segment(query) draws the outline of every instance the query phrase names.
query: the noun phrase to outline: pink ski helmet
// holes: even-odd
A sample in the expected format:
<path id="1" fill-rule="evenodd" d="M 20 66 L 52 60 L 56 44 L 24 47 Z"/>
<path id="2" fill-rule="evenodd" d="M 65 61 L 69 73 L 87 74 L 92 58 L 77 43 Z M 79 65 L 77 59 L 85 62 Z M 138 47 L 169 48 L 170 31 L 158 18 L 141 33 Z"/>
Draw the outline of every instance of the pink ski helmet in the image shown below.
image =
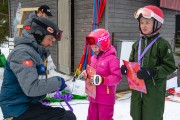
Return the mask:
<path id="1" fill-rule="evenodd" d="M 86 43 L 90 45 L 96 45 L 101 49 L 99 50 L 104 51 L 108 50 L 109 46 L 110 48 L 110 35 L 108 31 L 108 30 L 100 28 L 99 28 L 97 29 L 96 29 L 92 31 L 91 32 L 87 37 L 86 35 Z"/>

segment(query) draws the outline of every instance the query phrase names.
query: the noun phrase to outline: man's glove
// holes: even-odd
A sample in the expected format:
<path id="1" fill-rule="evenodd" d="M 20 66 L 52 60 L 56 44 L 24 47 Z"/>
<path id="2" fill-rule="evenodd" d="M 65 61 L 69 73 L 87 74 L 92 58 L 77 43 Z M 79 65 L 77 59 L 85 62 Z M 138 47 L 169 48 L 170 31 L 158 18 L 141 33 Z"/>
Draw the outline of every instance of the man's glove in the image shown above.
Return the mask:
<path id="1" fill-rule="evenodd" d="M 124 75 L 126 75 L 127 71 L 127 67 L 124 65 L 122 65 L 121 68 L 121 73 Z"/>
<path id="2" fill-rule="evenodd" d="M 59 90 L 61 91 L 68 86 L 66 84 L 64 78 L 57 76 L 58 79 L 61 83 L 60 89 Z"/>
<path id="3" fill-rule="evenodd" d="M 95 75 L 91 77 L 91 83 L 95 85 L 99 85 L 103 83 L 104 81 L 103 77 L 102 77 L 99 75 Z"/>
<path id="4" fill-rule="evenodd" d="M 146 80 L 151 79 L 156 76 L 157 72 L 157 70 L 155 69 L 142 69 L 137 72 L 137 76 L 139 79 L 143 79 Z"/>

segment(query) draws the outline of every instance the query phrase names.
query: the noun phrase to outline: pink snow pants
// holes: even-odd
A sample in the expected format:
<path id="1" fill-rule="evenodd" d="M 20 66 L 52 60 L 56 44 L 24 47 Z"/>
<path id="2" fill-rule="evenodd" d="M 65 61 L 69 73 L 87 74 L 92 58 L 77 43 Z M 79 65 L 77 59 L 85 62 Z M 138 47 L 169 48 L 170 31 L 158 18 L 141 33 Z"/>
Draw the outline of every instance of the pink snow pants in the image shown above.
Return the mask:
<path id="1" fill-rule="evenodd" d="M 115 105 L 107 105 L 95 103 L 91 103 L 90 101 L 88 112 L 87 120 L 113 120 L 114 106 Z"/>

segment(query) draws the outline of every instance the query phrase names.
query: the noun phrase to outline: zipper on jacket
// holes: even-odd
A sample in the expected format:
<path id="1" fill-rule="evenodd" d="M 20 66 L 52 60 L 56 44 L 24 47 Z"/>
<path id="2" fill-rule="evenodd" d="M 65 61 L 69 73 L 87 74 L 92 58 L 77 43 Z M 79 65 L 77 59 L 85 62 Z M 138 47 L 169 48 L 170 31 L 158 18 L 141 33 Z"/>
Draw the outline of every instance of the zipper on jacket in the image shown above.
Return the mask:
<path id="1" fill-rule="evenodd" d="M 144 43 L 145 45 L 144 50 L 147 46 L 147 38 L 145 38 Z M 142 61 L 140 66 L 142 66 L 143 68 L 144 62 L 144 58 L 143 56 Z M 143 94 L 141 91 L 140 95 L 141 93 L 141 97 L 142 99 Z"/>
<path id="2" fill-rule="evenodd" d="M 156 86 L 156 84 L 154 78 L 152 76 L 154 86 Z"/>
<path id="3" fill-rule="evenodd" d="M 97 65 L 99 61 L 98 60 L 98 56 L 102 54 L 104 52 L 100 52 L 97 56 L 97 58 L 96 56 L 97 61 L 95 65 L 95 70 L 97 67 Z M 109 86 L 107 84 L 106 86 L 106 90 L 107 94 L 110 94 Z"/>
<path id="4" fill-rule="evenodd" d="M 155 87 L 156 85 L 154 78 L 152 77 L 153 83 Z M 147 65 L 147 67 L 149 63 L 149 59 Z M 149 75 L 150 75 L 149 71 L 147 71 Z M 149 53 L 149 57 L 150 59 L 150 55 Z M 155 43 L 156 45 L 156 42 Z"/>
<path id="5" fill-rule="evenodd" d="M 154 78 L 152 77 L 151 77 L 153 81 L 154 87 L 156 85 L 155 82 Z M 149 71 L 147 69 L 147 73 L 150 75 Z"/>
<path id="6" fill-rule="evenodd" d="M 107 84 L 106 86 L 107 94 L 110 94 L 109 86 Z"/>
<path id="7" fill-rule="evenodd" d="M 155 87 L 156 85 L 154 78 L 152 77 L 153 83 Z M 157 49 L 157 43 L 155 41 L 154 46 L 155 44 Z"/>
<path id="8" fill-rule="evenodd" d="M 145 47 L 144 48 L 148 47 L 147 46 L 147 44 L 148 38 L 145 38 Z M 155 82 L 154 78 L 152 77 L 153 82 L 154 86 L 156 85 Z M 144 58 L 143 56 L 142 63 L 142 67 L 144 62 L 144 60 L 143 62 Z M 149 75 L 151 74 L 147 71 Z M 149 62 L 150 61 L 148 61 L 147 66 Z M 149 55 L 149 57 L 150 57 L 150 56 Z"/>
<path id="9" fill-rule="evenodd" d="M 148 39 L 146 38 L 144 39 L 145 46 L 144 49 L 147 47 L 147 41 Z M 144 57 L 142 58 L 142 62 L 141 63 L 142 64 L 141 66 L 143 67 L 143 63 L 144 63 Z M 146 56 L 144 55 L 144 56 Z"/>

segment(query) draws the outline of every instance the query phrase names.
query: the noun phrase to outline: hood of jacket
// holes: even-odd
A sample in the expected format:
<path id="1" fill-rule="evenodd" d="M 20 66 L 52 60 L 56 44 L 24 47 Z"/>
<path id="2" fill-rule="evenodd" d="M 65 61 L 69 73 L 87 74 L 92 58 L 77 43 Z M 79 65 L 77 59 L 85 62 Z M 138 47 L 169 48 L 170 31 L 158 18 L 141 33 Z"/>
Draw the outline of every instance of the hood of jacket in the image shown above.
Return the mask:
<path id="1" fill-rule="evenodd" d="M 39 54 L 44 55 L 44 53 L 48 52 L 49 51 L 46 47 L 39 45 L 33 35 L 29 33 L 30 32 L 24 29 L 22 33 L 22 37 L 15 37 L 14 42 L 15 43 L 15 47 L 19 45 L 24 44 L 28 45 L 34 48 Z"/>
<path id="2" fill-rule="evenodd" d="M 37 18 L 36 12 L 35 11 L 30 14 L 28 19 L 26 21 L 25 19 L 24 26 L 31 26 L 33 18 Z"/>

